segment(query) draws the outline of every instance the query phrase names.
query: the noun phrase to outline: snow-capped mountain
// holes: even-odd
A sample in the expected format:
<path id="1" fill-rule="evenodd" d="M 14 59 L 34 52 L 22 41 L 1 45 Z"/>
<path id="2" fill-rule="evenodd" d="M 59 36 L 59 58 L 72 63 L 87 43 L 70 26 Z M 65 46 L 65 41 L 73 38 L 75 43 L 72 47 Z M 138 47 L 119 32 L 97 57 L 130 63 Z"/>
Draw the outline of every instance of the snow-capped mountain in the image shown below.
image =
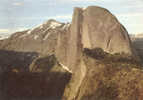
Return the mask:
<path id="1" fill-rule="evenodd" d="M 68 24 L 57 22 L 59 21 L 52 20 L 48 20 L 48 21 L 42 24 L 32 28 L 32 29 L 27 30 L 22 32 L 20 32 L 24 34 L 19 34 L 19 32 L 18 32 L 11 36 L 13 37 L 22 38 L 20 39 L 30 38 L 34 40 L 44 40 L 49 39 L 47 38 L 51 35 L 49 34 L 56 33 L 58 31 L 62 31 L 66 30 L 69 26 L 71 24 L 67 23 Z"/>
<path id="2" fill-rule="evenodd" d="M 64 33 L 68 31 L 69 29 L 70 23 L 61 23 L 55 20 L 51 20 L 53 19 L 49 20 L 48 21 L 43 23 L 43 24 L 36 26 L 31 29 L 25 30 L 26 31 L 17 32 L 11 35 L 7 40 L 3 41 L 2 46 L 1 44 L 0 48 L 11 50 L 20 51 L 29 51 L 27 52 L 31 51 L 31 52 L 35 51 L 41 53 L 47 54 L 48 52 L 48 54 L 54 51 L 57 39 L 59 33 Z"/>

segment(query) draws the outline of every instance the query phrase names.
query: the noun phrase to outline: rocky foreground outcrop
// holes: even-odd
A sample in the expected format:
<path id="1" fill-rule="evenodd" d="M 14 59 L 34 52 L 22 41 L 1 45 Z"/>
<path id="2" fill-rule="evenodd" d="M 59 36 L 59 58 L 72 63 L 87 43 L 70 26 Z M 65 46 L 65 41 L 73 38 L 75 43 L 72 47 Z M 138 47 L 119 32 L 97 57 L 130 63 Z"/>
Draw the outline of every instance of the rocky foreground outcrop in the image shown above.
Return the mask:
<path id="1" fill-rule="evenodd" d="M 12 91 L 8 92 L 7 90 L 13 89 L 8 83 L 14 82 L 19 80 L 14 80 L 7 74 L 5 82 L 6 92 L 3 87 L 4 93 L 10 94 L 10 96 L 17 97 L 21 95 L 25 96 L 29 99 L 28 97 L 32 98 L 38 95 L 39 97 L 46 96 L 51 97 L 58 96 L 57 100 L 142 100 L 143 96 L 143 70 L 141 67 L 142 65 L 139 61 L 136 53 L 131 43 L 128 33 L 124 27 L 119 22 L 114 15 L 113 15 L 107 10 L 103 8 L 95 6 L 90 6 L 85 9 L 79 8 L 75 8 L 71 24 L 67 23 L 68 24 L 61 23 L 54 20 L 50 20 L 43 24 L 31 29 L 21 32 L 15 33 L 9 38 L 0 42 L 0 48 L 6 50 L 10 50 L 20 52 L 35 52 L 38 54 L 37 58 L 33 59 L 29 67 L 28 74 L 23 75 L 19 74 L 14 69 L 14 76 L 19 77 L 26 77 L 25 79 L 26 81 L 28 77 L 28 83 L 30 80 L 30 83 L 37 82 L 33 88 L 29 86 L 27 88 L 22 90 L 18 88 L 14 92 Z M 39 78 L 38 82 L 37 80 L 32 82 L 33 76 Z M 22 79 L 17 85 L 21 87 L 24 83 L 21 86 Z M 42 91 L 43 86 L 46 86 L 45 92 Z M 25 92 L 30 88 L 32 92 Z M 42 75 L 42 77 L 45 77 L 44 80 L 40 80 Z M 41 76 L 35 76 L 35 73 Z M 50 95 L 49 89 L 52 91 Z M 35 88 L 39 85 L 39 88 Z M 41 92 L 35 92 L 39 90 Z M 31 81 L 29 78 L 29 73 Z M 47 86 L 44 84 L 48 84 Z M 24 94 L 22 94 L 24 90 Z M 25 85 L 27 86 L 26 82 Z"/>
<path id="2" fill-rule="evenodd" d="M 63 100 L 142 100 L 143 94 L 142 95 L 143 87 L 143 69 L 138 67 L 142 66 L 141 65 L 133 59 L 128 58 L 124 58 L 124 56 L 122 55 L 112 55 L 104 52 L 103 50 L 99 49 L 100 50 L 96 49 L 91 50 L 86 48 L 83 52 L 83 56 L 81 61 L 81 65 L 79 66 L 81 69 L 75 72 L 78 72 L 74 74 L 73 75 L 70 82 L 67 86 L 64 93 Z"/>

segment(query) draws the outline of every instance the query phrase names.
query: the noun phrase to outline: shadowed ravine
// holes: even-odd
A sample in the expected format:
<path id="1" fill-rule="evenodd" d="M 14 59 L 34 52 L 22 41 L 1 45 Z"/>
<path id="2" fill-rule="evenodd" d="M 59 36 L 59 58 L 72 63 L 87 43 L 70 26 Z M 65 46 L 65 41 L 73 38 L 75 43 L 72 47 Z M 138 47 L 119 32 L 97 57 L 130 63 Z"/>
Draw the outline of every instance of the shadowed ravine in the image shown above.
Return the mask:
<path id="1" fill-rule="evenodd" d="M 29 66 L 36 57 L 38 57 L 39 54 L 35 52 L 21 52 L 6 50 L 0 50 L 0 72 L 11 71 L 13 70 L 11 69 L 16 69 L 21 72 L 21 71 L 24 72 L 29 70 L 28 66 L 29 68 Z"/>
<path id="2" fill-rule="evenodd" d="M 28 73 L 24 72 L 22 73 L 6 72 L 8 73 L 3 73 L 0 78 L 1 80 L 0 88 L 1 98 L 3 98 L 3 100 L 61 100 L 62 94 L 63 96 L 64 89 L 66 85 L 70 79 L 70 74 L 66 73 L 55 72 L 49 73 Z"/>
<path id="3" fill-rule="evenodd" d="M 1 50 L 0 53 L 0 60 L 3 62 L 0 62 L 1 67 L 0 78 L 0 99 L 3 100 L 61 100 L 61 99 L 63 95 L 66 84 L 69 82 L 71 75 L 71 73 L 66 72 L 58 63 L 56 59 L 53 55 L 47 57 L 43 57 L 36 60 L 33 63 L 31 62 L 34 60 L 32 58 L 38 55 L 37 53 L 19 52 L 9 51 Z M 31 66 L 36 70 L 30 70 L 29 66 L 32 63 L 32 65 Z M 41 68 L 42 72 L 33 72 L 36 71 Z M 37 69 L 36 65 L 39 66 L 41 67 Z M 27 56 L 30 55 L 32 56 Z"/>

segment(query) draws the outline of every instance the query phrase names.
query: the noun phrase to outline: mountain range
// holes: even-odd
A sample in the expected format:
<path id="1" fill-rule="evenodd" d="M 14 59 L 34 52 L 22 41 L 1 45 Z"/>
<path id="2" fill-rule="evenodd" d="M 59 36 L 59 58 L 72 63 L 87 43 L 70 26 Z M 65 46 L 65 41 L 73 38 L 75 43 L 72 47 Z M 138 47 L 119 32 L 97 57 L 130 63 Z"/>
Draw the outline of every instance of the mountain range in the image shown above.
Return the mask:
<path id="1" fill-rule="evenodd" d="M 141 44 L 142 40 L 137 38 L 142 36 L 130 36 L 125 28 L 111 12 L 104 8 L 96 6 L 90 6 L 85 9 L 77 7 L 75 7 L 71 23 L 62 23 L 52 19 L 31 29 L 26 30 L 21 32 L 17 32 L 13 34 L 8 38 L 0 41 L 0 75 L 1 73 L 0 82 L 0 99 L 5 100 L 142 100 L 143 96 L 143 70 L 142 63 L 143 55 Z"/>

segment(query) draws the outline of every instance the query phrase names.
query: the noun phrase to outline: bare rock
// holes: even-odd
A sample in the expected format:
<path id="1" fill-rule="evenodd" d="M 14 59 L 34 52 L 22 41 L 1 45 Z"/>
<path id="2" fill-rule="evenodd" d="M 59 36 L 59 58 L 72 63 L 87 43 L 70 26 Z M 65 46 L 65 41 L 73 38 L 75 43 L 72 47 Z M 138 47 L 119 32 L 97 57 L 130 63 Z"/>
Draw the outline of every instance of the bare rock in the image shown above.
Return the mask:
<path id="1" fill-rule="evenodd" d="M 70 30 L 70 37 L 68 46 L 67 57 L 67 65 L 73 72 L 72 78 L 69 84 L 66 88 L 64 93 L 63 100 L 121 100 L 125 97 L 125 100 L 129 100 L 133 97 L 133 100 L 140 99 L 142 96 L 141 89 L 142 87 L 140 81 L 143 77 L 142 69 L 138 69 L 139 65 L 134 64 L 130 64 L 130 62 L 135 62 L 137 61 L 128 60 L 128 56 L 126 59 L 126 55 L 131 56 L 137 55 L 136 54 L 132 46 L 130 39 L 126 30 L 112 14 L 107 10 L 103 8 L 92 6 L 91 6 L 83 10 L 83 9 L 79 8 L 75 8 L 71 25 Z M 82 52 L 84 48 L 93 49 L 99 48 L 104 51 L 100 52 L 100 51 L 96 54 L 93 53 L 95 52 L 89 53 L 93 57 L 95 56 L 97 58 L 92 58 L 88 57 L 85 58 L 82 56 L 83 52 Z M 118 74 L 113 75 L 114 71 L 116 73 L 120 73 L 124 74 L 124 73 L 133 75 L 132 76 L 133 80 L 128 79 L 129 76 L 126 77 L 125 80 L 122 80 L 123 76 Z M 126 54 L 123 58 L 117 57 L 117 56 L 112 58 L 112 55 L 116 54 L 121 55 L 119 54 L 123 55 L 121 53 Z M 129 81 L 131 82 L 129 89 L 130 92 L 126 91 L 125 91 L 129 84 L 125 83 Z M 139 75 L 140 75 L 139 80 L 138 80 L 134 78 Z M 105 54 L 107 56 L 108 54 L 107 60 L 104 59 Z M 135 85 L 139 86 L 132 89 L 132 86 L 136 86 Z M 133 94 L 138 90 L 138 94 Z M 135 80 L 137 83 L 136 85 L 134 82 Z M 135 72 L 134 71 L 134 69 L 136 74 L 131 74 Z M 116 57 L 117 61 L 114 61 Z M 124 95 L 127 94 L 127 97 Z M 109 63 L 110 61 L 111 59 L 111 63 Z M 134 66 L 138 66 L 137 68 Z M 122 86 L 119 85 L 122 84 Z"/>
<path id="2" fill-rule="evenodd" d="M 133 49 L 131 45 L 130 39 L 128 35 L 128 33 L 125 28 L 121 25 L 114 15 L 113 15 L 106 9 L 100 7 L 90 6 L 84 10 L 83 13 L 82 33 L 82 37 L 83 37 L 82 41 L 84 49 L 85 48 L 101 48 L 105 51 L 113 54 L 114 53 L 126 53 L 130 55 L 134 54 Z"/>

